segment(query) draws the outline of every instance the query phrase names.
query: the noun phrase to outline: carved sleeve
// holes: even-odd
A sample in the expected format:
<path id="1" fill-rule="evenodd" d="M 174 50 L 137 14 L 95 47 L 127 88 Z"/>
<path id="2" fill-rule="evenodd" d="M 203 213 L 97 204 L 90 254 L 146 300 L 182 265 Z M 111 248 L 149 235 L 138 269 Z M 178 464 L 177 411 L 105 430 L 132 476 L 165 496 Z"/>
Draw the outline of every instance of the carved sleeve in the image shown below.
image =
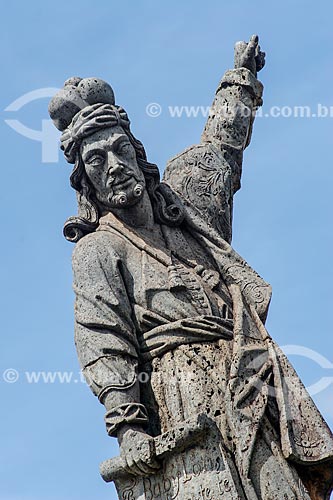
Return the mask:
<path id="1" fill-rule="evenodd" d="M 233 196 L 240 187 L 243 153 L 250 141 L 255 111 L 262 103 L 262 85 L 248 69 L 241 68 L 226 72 L 218 88 L 200 144 L 192 146 L 170 160 L 165 169 L 163 180 L 167 183 L 186 201 L 197 208 L 202 214 L 203 218 L 215 228 L 223 239 L 230 243 L 232 238 L 232 226 Z"/>
<path id="2" fill-rule="evenodd" d="M 143 424 L 147 422 L 147 413 L 144 406 L 140 402 L 140 394 L 138 378 L 138 367 L 137 344 L 135 328 L 131 318 L 132 308 L 127 294 L 124 277 L 125 270 L 119 256 L 103 239 L 103 233 L 93 233 L 83 238 L 77 245 L 73 254 L 74 290 L 76 295 L 75 310 L 75 341 L 82 370 L 88 384 L 93 392 L 105 406 L 107 411 L 105 418 L 108 434 L 115 437 L 120 426 L 124 424 Z"/>
<path id="3" fill-rule="evenodd" d="M 255 114 L 258 107 L 262 105 L 262 100 L 263 86 L 247 68 L 240 68 L 227 71 L 223 77 L 218 87 L 202 137 L 202 142 L 212 143 L 223 152 L 226 159 L 230 158 L 229 163 L 232 168 L 232 178 L 233 195 L 240 187 L 240 183 L 242 167 L 243 152 L 250 142 Z"/>

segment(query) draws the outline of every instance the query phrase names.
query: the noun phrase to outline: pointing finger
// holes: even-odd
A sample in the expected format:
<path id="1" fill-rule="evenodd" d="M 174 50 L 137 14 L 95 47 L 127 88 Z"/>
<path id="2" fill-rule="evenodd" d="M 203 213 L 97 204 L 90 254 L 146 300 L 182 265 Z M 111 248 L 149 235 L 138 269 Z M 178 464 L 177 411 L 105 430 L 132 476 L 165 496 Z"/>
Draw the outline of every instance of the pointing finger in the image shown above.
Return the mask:
<path id="1" fill-rule="evenodd" d="M 257 35 L 253 35 L 250 40 L 247 46 L 246 50 L 246 54 L 248 57 L 252 57 L 255 55 L 257 48 L 259 40 L 259 38 Z"/>

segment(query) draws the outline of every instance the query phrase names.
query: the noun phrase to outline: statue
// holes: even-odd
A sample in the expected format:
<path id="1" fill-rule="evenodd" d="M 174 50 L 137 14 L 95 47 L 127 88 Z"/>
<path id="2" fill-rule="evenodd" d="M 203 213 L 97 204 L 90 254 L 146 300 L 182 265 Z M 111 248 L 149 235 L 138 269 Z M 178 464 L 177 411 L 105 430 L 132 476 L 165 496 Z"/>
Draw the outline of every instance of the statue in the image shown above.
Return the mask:
<path id="1" fill-rule="evenodd" d="M 94 78 L 70 78 L 50 102 L 49 111 L 56 127 L 62 131 L 61 147 L 68 162 L 75 165 L 70 180 L 77 194 L 78 215 L 68 219 L 64 227 L 65 238 L 76 243 L 73 255 L 75 306 L 75 342 L 83 372 L 93 392 L 106 409 L 105 421 L 108 434 L 119 439 L 120 458 L 105 462 L 103 472 L 105 480 L 115 480 L 120 499 L 174 499 L 323 500 L 329 498 L 333 485 L 333 436 L 287 359 L 268 334 L 264 325 L 271 297 L 271 287 L 231 248 L 233 196 L 240 187 L 243 152 L 250 142 L 255 112 L 262 103 L 263 88 L 256 75 L 264 67 L 265 55 L 260 49 L 257 35 L 249 41 L 235 44 L 235 69 L 226 72 L 219 86 L 200 142 L 169 161 L 161 183 L 157 166 L 147 161 L 144 146 L 131 133 L 129 119 L 124 109 L 116 104 L 112 88 L 104 81 Z"/>

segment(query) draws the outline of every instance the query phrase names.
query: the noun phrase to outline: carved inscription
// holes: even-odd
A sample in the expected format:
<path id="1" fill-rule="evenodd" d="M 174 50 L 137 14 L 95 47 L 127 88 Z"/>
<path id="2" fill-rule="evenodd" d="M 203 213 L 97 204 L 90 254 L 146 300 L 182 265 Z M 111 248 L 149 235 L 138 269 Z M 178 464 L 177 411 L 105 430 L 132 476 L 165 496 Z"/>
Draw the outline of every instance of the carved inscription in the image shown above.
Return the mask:
<path id="1" fill-rule="evenodd" d="M 197 446 L 165 461 L 162 471 L 155 475 L 145 478 L 134 478 L 130 481 L 117 481 L 116 485 L 119 496 L 122 500 L 195 500 L 206 500 L 231 499 L 235 500 L 239 498 L 235 484 L 231 479 L 233 475 L 229 468 L 227 455 L 216 440 L 205 447 Z"/>

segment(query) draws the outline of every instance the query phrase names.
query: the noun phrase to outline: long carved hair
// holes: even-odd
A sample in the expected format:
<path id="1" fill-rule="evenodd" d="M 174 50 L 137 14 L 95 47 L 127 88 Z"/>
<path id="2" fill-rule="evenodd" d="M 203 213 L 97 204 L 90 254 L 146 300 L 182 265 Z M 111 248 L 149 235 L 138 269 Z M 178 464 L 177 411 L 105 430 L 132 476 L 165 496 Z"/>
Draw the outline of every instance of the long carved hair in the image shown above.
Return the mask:
<path id="1" fill-rule="evenodd" d="M 123 129 L 128 137 L 130 142 L 135 149 L 137 162 L 143 173 L 145 178 L 147 191 L 151 201 L 155 220 L 156 222 L 171 226 L 177 226 L 181 224 L 184 218 L 184 209 L 181 201 L 168 185 L 160 182 L 160 176 L 158 168 L 156 165 L 147 161 L 146 154 L 142 143 L 135 138 L 129 129 Z M 65 223 L 63 231 L 65 237 L 68 241 L 76 243 L 83 236 L 96 230 L 99 224 L 100 215 L 94 189 L 87 176 L 82 158 L 79 150 L 77 150 L 74 167 L 70 179 L 71 186 L 77 191 L 78 211 L 78 215 L 69 217 Z"/>

